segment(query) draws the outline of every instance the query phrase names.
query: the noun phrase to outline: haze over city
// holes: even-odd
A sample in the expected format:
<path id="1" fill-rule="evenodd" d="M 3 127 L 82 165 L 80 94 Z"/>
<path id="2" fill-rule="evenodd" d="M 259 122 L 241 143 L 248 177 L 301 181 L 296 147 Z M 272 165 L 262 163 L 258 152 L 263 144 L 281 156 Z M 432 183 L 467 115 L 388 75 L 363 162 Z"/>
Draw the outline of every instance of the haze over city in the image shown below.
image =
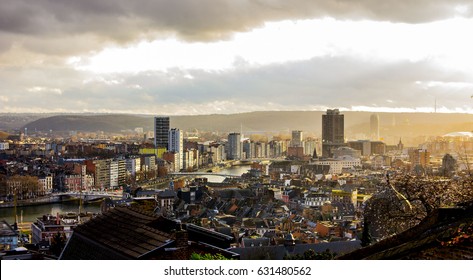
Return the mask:
<path id="1" fill-rule="evenodd" d="M 43 279 L 74 271 L 78 278 L 103 273 L 115 279 L 133 279 L 140 276 L 179 277 L 195 276 L 232 278 L 326 276 L 351 277 L 356 270 L 364 279 L 386 274 L 441 279 L 467 275 L 466 263 L 442 265 L 406 262 L 373 266 L 370 260 L 473 260 L 473 41 L 469 31 L 473 29 L 473 1 L 459 0 L 296 0 L 292 1 L 270 0 L 0 0 L 0 260 L 7 261 L 0 278 Z M 135 263 L 123 270 L 123 262 L 80 266 L 82 260 L 153 260 L 153 265 Z M 39 262 L 24 264 L 13 260 L 59 260 L 49 271 Z M 368 260 L 362 264 L 333 262 L 320 266 L 318 260 Z M 187 260 L 204 260 L 197 264 Z"/>
<path id="2" fill-rule="evenodd" d="M 323 110 L 335 107 L 345 111 L 409 112 L 442 112 L 473 113 L 472 41 L 466 31 L 473 29 L 472 4 L 468 1 L 381 1 L 198 1 L 61 1 L 60 5 L 54 1 L 4 0 L 0 12 L 0 111 L 4 113 L 69 112 L 125 113 L 185 115 L 281 110 Z"/>

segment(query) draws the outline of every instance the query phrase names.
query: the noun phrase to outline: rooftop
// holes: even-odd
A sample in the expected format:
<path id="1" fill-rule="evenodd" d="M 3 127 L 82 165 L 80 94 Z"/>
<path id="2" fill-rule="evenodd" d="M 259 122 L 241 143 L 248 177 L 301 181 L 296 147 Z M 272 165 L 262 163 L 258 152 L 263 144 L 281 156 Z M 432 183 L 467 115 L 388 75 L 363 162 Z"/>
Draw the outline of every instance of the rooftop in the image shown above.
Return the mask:
<path id="1" fill-rule="evenodd" d="M 1 224 L 0 229 L 0 236 L 4 237 L 9 236 L 15 236 L 19 235 L 17 233 L 9 223 L 4 220 L 3 219 L 0 223 Z"/>
<path id="2" fill-rule="evenodd" d="M 140 258 L 149 253 L 171 242 L 171 234 L 157 229 L 156 221 L 160 218 L 152 214 L 138 211 L 123 207 L 116 207 L 77 227 L 74 232 L 65 249 L 60 259 L 127 259 Z"/>

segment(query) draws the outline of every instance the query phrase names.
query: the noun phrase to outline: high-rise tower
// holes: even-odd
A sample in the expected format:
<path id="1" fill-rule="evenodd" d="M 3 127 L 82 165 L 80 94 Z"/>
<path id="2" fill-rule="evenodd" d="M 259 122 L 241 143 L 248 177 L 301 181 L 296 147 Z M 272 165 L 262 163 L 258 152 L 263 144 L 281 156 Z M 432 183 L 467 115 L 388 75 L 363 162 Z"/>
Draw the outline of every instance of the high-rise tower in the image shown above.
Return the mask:
<path id="1" fill-rule="evenodd" d="M 183 157 L 184 153 L 183 144 L 183 134 L 180 129 L 174 128 L 173 128 L 169 130 L 169 140 L 168 151 L 178 153 L 179 155 L 179 169 L 183 168 Z"/>
<path id="2" fill-rule="evenodd" d="M 328 109 L 324 115 L 322 115 L 322 157 L 332 157 L 332 150 L 344 145 L 344 115 L 340 113 L 338 109 Z"/>
<path id="3" fill-rule="evenodd" d="M 154 139 L 155 148 L 168 148 L 169 142 L 170 117 L 155 117 L 154 120 L 154 131 L 155 141 Z"/>
<path id="4" fill-rule="evenodd" d="M 294 147 L 302 147 L 303 137 L 303 132 L 299 130 L 295 130 L 297 131 L 292 131 L 292 135 L 291 146 Z"/>
<path id="5" fill-rule="evenodd" d="M 227 158 L 231 160 L 240 160 L 241 158 L 242 151 L 241 138 L 241 134 L 239 133 L 230 133 L 228 136 L 228 143 Z"/>
<path id="6" fill-rule="evenodd" d="M 378 141 L 379 139 L 379 115 L 377 114 L 372 114 L 370 117 L 370 139 L 373 141 Z"/>

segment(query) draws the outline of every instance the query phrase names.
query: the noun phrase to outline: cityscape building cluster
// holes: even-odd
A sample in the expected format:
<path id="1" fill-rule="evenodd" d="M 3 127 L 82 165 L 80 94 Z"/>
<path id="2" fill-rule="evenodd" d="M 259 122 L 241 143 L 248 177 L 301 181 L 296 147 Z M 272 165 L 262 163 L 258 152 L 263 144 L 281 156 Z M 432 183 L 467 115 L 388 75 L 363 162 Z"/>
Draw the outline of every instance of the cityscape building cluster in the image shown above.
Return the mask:
<path id="1" fill-rule="evenodd" d="M 53 253 L 59 235 L 63 234 L 66 240 L 72 240 L 61 255 L 65 259 L 79 257 L 78 244 L 86 240 L 99 256 L 106 239 L 94 239 L 93 230 L 82 226 L 103 222 L 102 229 L 113 235 L 115 225 L 106 219 L 119 219 L 120 215 L 140 216 L 143 223 L 154 222 L 152 231 L 160 232 L 156 238 L 168 238 L 161 251 L 143 251 L 143 255 L 152 258 L 187 258 L 192 251 L 219 253 L 229 258 L 251 259 L 264 257 L 279 258 L 295 256 L 309 250 L 320 252 L 327 250 L 335 254 L 347 254 L 361 247 L 363 233 L 366 228 L 366 208 L 376 197 L 386 195 L 391 182 L 402 182 L 401 177 L 410 176 L 430 183 L 429 178 L 439 178 L 438 182 L 452 182 L 450 186 L 456 186 L 459 179 L 470 176 L 473 138 L 464 134 L 430 138 L 419 147 L 405 147 L 401 139 L 393 146 L 380 141 L 379 118 L 375 113 L 370 118 L 370 139 L 345 139 L 344 116 L 338 109 L 329 109 L 322 117 L 322 137 L 306 136 L 303 130 L 293 130 L 288 137 L 247 137 L 241 132 L 231 132 L 212 139 L 190 136 L 180 129 L 170 126 L 171 117 L 154 117 L 154 131 L 139 140 L 109 140 L 105 134 L 97 134 L 93 138 L 79 139 L 75 132 L 70 139 L 51 139 L 35 137 L 33 133 L 13 136 L 0 142 L 0 198 L 2 207 L 18 207 L 43 203 L 64 202 L 75 198 L 93 200 L 100 199 L 102 212 L 112 211 L 108 218 L 95 218 L 96 214 L 68 213 L 42 216 L 31 222 L 31 241 L 39 251 L 48 254 Z M 11 228 L 14 232 L 20 224 L 16 219 L 14 225 L 5 226 L 2 247 L 13 250 L 22 239 L 21 235 L 11 239 Z M 167 232 L 163 227 L 178 220 L 186 225 L 188 233 Z M 379 241 L 387 236 L 381 228 L 370 228 L 372 241 Z M 134 258 L 139 255 L 127 255 L 118 244 L 107 255 Z M 218 172 L 246 166 L 246 173 L 237 176 Z M 206 174 L 225 177 L 222 182 L 208 181 Z M 130 224 L 126 224 L 135 234 L 141 230 Z M 189 245 L 186 250 L 177 254 L 182 243 Z M 205 241 L 211 242 L 212 250 L 203 248 Z M 135 207 L 127 210 L 111 210 L 131 206 Z M 143 129 L 136 129 L 137 134 L 144 135 Z M 154 221 L 154 214 L 162 218 Z M 254 247 L 265 248 L 254 252 Z M 390 198 L 400 196 L 396 192 Z M 132 242 L 126 246 L 138 246 Z"/>

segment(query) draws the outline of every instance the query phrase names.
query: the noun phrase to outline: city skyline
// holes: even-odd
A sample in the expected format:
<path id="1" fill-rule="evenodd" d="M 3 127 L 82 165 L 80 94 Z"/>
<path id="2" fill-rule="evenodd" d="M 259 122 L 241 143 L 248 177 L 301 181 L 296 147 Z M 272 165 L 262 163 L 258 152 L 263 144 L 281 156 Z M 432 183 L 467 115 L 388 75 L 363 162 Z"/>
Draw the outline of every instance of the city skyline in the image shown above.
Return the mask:
<path id="1" fill-rule="evenodd" d="M 337 1 L 238 1 L 204 1 L 197 5 L 192 1 L 100 1 L 63 1 L 60 6 L 50 1 L 7 0 L 0 11 L 0 90 L 0 113 L 34 112 L 75 113 L 123 113 L 161 115 L 225 114 L 257 111 L 324 110 L 336 107 L 343 111 L 473 113 L 472 43 L 466 32 L 473 27 L 473 5 L 463 1 L 392 1 L 377 3 L 361 0 L 341 3 Z"/>

